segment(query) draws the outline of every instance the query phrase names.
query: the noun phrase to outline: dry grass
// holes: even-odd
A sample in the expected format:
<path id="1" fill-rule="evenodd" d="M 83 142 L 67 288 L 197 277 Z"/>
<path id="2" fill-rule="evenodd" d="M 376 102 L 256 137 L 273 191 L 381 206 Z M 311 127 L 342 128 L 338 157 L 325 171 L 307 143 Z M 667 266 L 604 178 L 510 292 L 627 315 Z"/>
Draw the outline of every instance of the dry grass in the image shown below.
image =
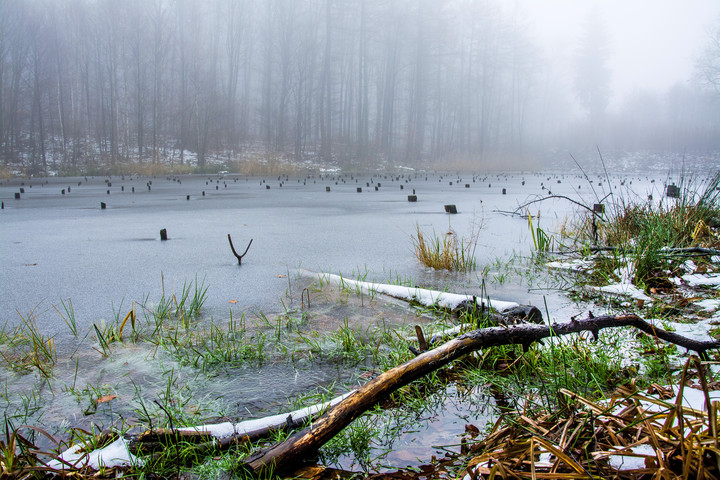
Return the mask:
<path id="1" fill-rule="evenodd" d="M 474 253 L 477 242 L 477 233 L 474 232 L 470 239 L 458 239 L 454 231 L 451 229 L 446 233 L 440 236 L 434 233 L 432 237 L 427 238 L 418 225 L 416 225 L 416 237 L 413 237 L 413 241 L 416 255 L 419 261 L 425 265 L 437 269 L 442 269 L 452 271 L 469 271 L 475 268 L 475 262 Z"/>
<path id="2" fill-rule="evenodd" d="M 258 154 L 249 158 L 245 158 L 241 160 L 236 160 L 230 163 L 229 167 L 232 172 L 237 172 L 249 176 L 274 176 L 281 175 L 296 176 L 300 173 L 305 170 L 305 168 L 294 164 L 284 159 L 278 154 Z"/>
<path id="3" fill-rule="evenodd" d="M 685 479 L 689 478 L 720 479 L 718 437 L 718 415 L 720 411 L 720 402 L 715 401 L 704 410 L 698 410 L 683 406 L 681 400 L 669 402 L 661 398 L 672 398 L 673 394 L 667 388 L 657 385 L 651 387 L 653 397 L 640 393 L 633 385 L 620 387 L 606 404 L 595 403 L 564 389 L 560 392 L 567 401 L 567 412 L 562 419 L 557 412 L 546 412 L 530 417 L 517 412 L 501 418 L 484 440 L 472 445 L 467 451 L 472 457 L 465 471 L 471 479 L 502 478 L 531 479 L 539 478 L 588 479 L 592 478 L 615 479 Z M 708 387 L 701 363 L 693 356 L 686 365 L 680 385 L 689 381 L 688 368 L 691 363 L 695 363 L 705 398 L 709 398 Z M 620 469 L 613 467 L 623 458 L 627 464 L 631 457 L 641 461 L 632 468 Z M 677 398 L 683 397 L 682 388 Z"/>
<path id="4" fill-rule="evenodd" d="M 13 178 L 13 174 L 12 169 L 8 166 L 4 165 L 0 165 L 0 179 L 7 180 Z"/>
<path id="5" fill-rule="evenodd" d="M 180 175 L 194 173 L 195 167 L 188 165 L 170 165 L 163 163 L 139 163 L 133 162 L 131 163 L 120 163 L 112 167 L 113 173 L 117 175 L 134 175 L 151 176 L 174 175 Z"/>

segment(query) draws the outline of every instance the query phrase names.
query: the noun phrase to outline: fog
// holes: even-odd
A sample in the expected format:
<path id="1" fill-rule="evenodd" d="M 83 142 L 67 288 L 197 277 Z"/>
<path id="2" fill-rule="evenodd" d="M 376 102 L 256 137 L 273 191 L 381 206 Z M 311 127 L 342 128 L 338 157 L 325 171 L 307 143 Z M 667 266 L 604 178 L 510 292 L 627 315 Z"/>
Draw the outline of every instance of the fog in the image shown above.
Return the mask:
<path id="1" fill-rule="evenodd" d="M 600 151 L 613 155 L 642 152 L 683 155 L 692 152 L 717 160 L 720 149 L 720 3 L 714 0 L 664 1 L 477 0 L 131 0 L 0 0 L 0 151 L 3 171 L 38 175 L 52 173 L 111 172 L 126 164 L 168 164 L 222 170 L 252 163 L 331 164 L 357 170 L 399 166 L 466 170 L 543 168 L 572 152 Z"/>
<path id="2" fill-rule="evenodd" d="M 716 28 L 720 19 L 720 3 L 712 0 L 691 0 L 683 2 L 668 0 L 631 0 L 578 1 L 566 0 L 524 0 L 519 5 L 531 20 L 531 28 L 548 58 L 564 68 L 571 74 L 572 67 L 569 61 L 574 52 L 576 40 L 581 35 L 583 23 L 588 15 L 598 15 L 603 22 L 608 36 L 608 63 L 613 73 L 611 107 L 621 106 L 624 99 L 635 90 L 648 90 L 656 94 L 661 94 L 676 84 L 691 84 L 695 79 L 695 63 L 709 41 L 712 27 Z"/>

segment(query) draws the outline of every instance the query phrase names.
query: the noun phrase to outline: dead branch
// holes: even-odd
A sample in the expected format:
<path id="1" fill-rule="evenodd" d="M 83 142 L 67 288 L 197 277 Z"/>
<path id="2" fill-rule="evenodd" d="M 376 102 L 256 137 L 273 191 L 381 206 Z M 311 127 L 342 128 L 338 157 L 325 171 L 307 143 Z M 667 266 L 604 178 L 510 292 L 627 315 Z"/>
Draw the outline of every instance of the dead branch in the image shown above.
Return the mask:
<path id="1" fill-rule="evenodd" d="M 399 366 L 387 371 L 361 387 L 348 397 L 331 408 L 307 428 L 292 435 L 283 442 L 265 451 L 261 451 L 249 459 L 245 466 L 259 475 L 272 471 L 276 473 L 293 469 L 316 453 L 318 449 L 353 421 L 392 392 L 427 374 L 448 364 L 454 360 L 476 350 L 487 347 L 511 344 L 519 344 L 525 347 L 544 338 L 586 331 L 591 331 L 596 338 L 601 329 L 631 326 L 658 338 L 697 352 L 704 358 L 708 350 L 720 348 L 720 341 L 698 341 L 658 328 L 635 315 L 589 317 L 583 320 L 573 320 L 567 323 L 547 325 L 524 324 L 478 329 L 460 336 L 432 350 L 427 351 Z"/>
<path id="2" fill-rule="evenodd" d="M 563 199 L 569 201 L 574 204 L 587 210 L 592 213 L 594 217 L 600 217 L 603 215 L 601 213 L 594 211 L 594 209 L 571 198 L 563 195 L 550 195 L 543 197 L 532 200 L 518 206 L 513 213 L 519 215 L 521 210 L 525 209 L 527 206 L 547 200 L 552 199 Z"/>
<path id="3" fill-rule="evenodd" d="M 720 250 L 711 248 L 699 247 L 696 246 L 692 247 L 679 247 L 665 248 L 657 252 L 659 255 L 667 257 L 682 257 L 709 256 L 720 255 Z M 586 249 L 567 250 L 548 252 L 553 254 L 564 255 L 583 253 L 587 252 L 591 253 L 610 252 L 616 252 L 622 254 L 630 254 L 637 253 L 636 249 L 630 248 L 606 246 L 600 247 L 594 247 L 588 246 Z"/>
<path id="4" fill-rule="evenodd" d="M 236 251 L 233 245 L 232 239 L 230 234 L 228 234 L 228 238 L 232 252 L 238 260 L 239 265 L 243 264 L 242 263 L 242 259 L 245 255 L 249 249 L 253 241 L 253 239 L 251 239 L 245 251 L 242 255 L 239 255 Z"/>

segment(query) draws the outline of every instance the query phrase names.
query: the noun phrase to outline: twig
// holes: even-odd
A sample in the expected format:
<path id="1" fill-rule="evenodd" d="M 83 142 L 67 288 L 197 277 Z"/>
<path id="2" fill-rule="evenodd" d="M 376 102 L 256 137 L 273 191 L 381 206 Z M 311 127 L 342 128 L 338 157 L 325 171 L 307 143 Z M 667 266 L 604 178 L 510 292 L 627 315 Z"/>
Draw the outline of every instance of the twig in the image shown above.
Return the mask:
<path id="1" fill-rule="evenodd" d="M 577 201 L 569 197 L 562 195 L 549 195 L 544 197 L 533 200 L 520 205 L 516 208 L 515 213 L 519 214 L 518 212 L 523 209 L 532 204 L 544 201 L 550 199 L 562 199 L 570 201 L 570 202 L 587 210 L 595 216 L 600 217 L 601 215 L 600 213 L 596 212 L 592 208 Z"/>
<path id="2" fill-rule="evenodd" d="M 599 202 L 599 198 L 596 191 L 595 190 L 592 183 L 589 178 L 587 174 L 580 164 L 571 153 L 569 155 L 578 167 L 580 169 L 594 194 L 597 201 L 598 200 Z"/>
<path id="3" fill-rule="evenodd" d="M 239 265 L 243 264 L 242 263 L 242 259 L 245 255 L 249 249 L 253 241 L 253 239 L 251 239 L 245 251 L 242 255 L 239 255 L 236 251 L 233 245 L 232 239 L 230 234 L 228 234 L 228 238 L 232 252 L 238 260 Z"/>

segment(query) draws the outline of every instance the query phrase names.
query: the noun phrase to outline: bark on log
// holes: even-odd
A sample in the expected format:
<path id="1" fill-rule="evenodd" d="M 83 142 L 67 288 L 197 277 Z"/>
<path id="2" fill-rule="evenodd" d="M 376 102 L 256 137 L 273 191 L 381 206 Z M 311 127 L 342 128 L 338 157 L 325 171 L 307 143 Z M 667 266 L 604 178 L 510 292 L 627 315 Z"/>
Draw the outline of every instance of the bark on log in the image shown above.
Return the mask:
<path id="1" fill-rule="evenodd" d="M 460 336 L 432 350 L 427 351 L 400 366 L 390 369 L 358 389 L 355 393 L 331 408 L 308 428 L 292 435 L 283 442 L 265 451 L 258 452 L 245 463 L 245 467 L 260 475 L 272 472 L 277 473 L 293 469 L 314 455 L 318 449 L 366 411 L 394 391 L 466 354 L 481 348 L 509 344 L 520 344 L 525 347 L 544 338 L 586 331 L 591 331 L 596 338 L 600 330 L 608 328 L 631 326 L 656 337 L 694 351 L 705 357 L 708 350 L 720 348 L 720 341 L 699 341 L 657 328 L 635 315 L 608 316 L 594 317 L 590 315 L 586 320 L 575 320 L 562 324 L 546 325 L 524 324 L 475 330 Z"/>

